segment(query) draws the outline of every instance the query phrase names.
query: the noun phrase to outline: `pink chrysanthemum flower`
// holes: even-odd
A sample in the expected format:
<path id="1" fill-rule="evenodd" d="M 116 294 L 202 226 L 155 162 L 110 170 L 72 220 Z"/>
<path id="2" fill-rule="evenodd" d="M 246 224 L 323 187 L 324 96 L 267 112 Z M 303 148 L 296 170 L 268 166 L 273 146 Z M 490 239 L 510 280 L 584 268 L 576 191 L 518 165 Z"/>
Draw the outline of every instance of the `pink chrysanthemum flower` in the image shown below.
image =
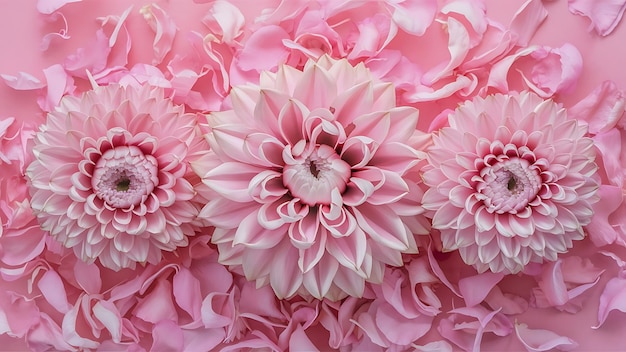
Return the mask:
<path id="1" fill-rule="evenodd" d="M 80 259 L 91 262 L 98 258 L 103 265 L 116 270 L 127 267 L 134 267 L 136 263 L 159 263 L 162 251 L 171 251 L 188 244 L 187 236 L 194 234 L 197 215 L 201 206 L 194 201 L 195 191 L 188 178 L 194 176 L 187 163 L 187 157 L 204 142 L 197 130 L 197 120 L 195 114 L 184 114 L 182 107 L 173 105 L 160 88 L 143 87 L 135 88 L 110 85 L 96 88 L 80 97 L 66 96 L 54 111 L 48 114 L 47 122 L 36 136 L 34 151 L 36 159 L 28 168 L 32 205 L 42 227 L 67 248 L 72 248 Z"/>
<path id="2" fill-rule="evenodd" d="M 365 280 L 381 282 L 385 264 L 402 265 L 401 253 L 417 252 L 415 234 L 427 234 L 428 221 L 419 214 L 423 211 L 419 204 L 422 194 L 415 181 L 416 168 L 425 155 L 420 151 L 429 140 L 429 136 L 415 131 L 419 111 L 413 108 L 395 106 L 395 92 L 392 84 L 377 81 L 363 65 L 352 66 L 345 60 L 336 61 L 324 55 L 318 62 L 309 61 L 302 72 L 285 64 L 275 73 L 263 72 L 259 86 L 238 86 L 231 91 L 232 110 L 212 113 L 208 118 L 212 131 L 207 137 L 212 150 L 192 165 L 200 177 L 218 195 L 200 212 L 216 229 L 211 240 L 218 245 L 221 263 L 241 267 L 246 277 L 260 285 L 270 283 L 279 298 L 289 297 L 297 293 L 334 299 L 347 295 L 361 296 Z"/>
<path id="3" fill-rule="evenodd" d="M 429 165 L 424 167 L 423 180 L 429 188 L 423 198 L 424 208 L 434 211 L 432 226 L 440 231 L 444 251 L 458 250 L 464 261 L 482 272 L 488 269 L 494 272 L 519 272 L 530 262 L 552 261 L 572 247 L 572 241 L 582 239 L 585 235 L 582 227 L 590 222 L 593 213 L 591 205 L 596 199 L 597 189 L 595 155 L 592 140 L 584 136 L 587 128 L 568 118 L 566 111 L 550 100 L 544 100 L 532 93 L 525 92 L 518 95 L 494 95 L 464 103 L 449 118 L 449 127 L 442 128 L 433 138 L 434 145 L 429 149 L 428 157 Z"/>

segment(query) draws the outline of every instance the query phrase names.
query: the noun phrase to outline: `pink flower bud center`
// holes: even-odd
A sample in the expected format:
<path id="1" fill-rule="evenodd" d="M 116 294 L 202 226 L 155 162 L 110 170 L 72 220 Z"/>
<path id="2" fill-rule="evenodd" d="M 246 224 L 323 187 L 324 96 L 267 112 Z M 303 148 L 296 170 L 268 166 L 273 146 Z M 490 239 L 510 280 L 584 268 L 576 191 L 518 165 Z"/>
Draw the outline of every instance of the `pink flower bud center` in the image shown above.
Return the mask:
<path id="1" fill-rule="evenodd" d="M 311 150 L 293 158 L 296 160 L 296 164 L 286 164 L 283 170 L 283 184 L 287 187 L 294 198 L 298 198 L 304 203 L 311 206 L 323 204 L 330 204 L 333 190 L 337 190 L 339 194 L 343 193 L 351 174 L 351 169 L 350 165 L 341 159 L 334 149 L 326 145 L 320 145 L 313 147 L 309 146 L 304 150 Z"/>
<path id="2" fill-rule="evenodd" d="M 516 213 L 522 209 L 536 197 L 542 183 L 538 168 L 532 167 L 527 160 L 519 158 L 511 158 L 483 168 L 480 173 L 482 181 L 477 184 L 478 198 L 482 199 L 488 210 L 493 213 L 503 214 L 504 213 Z"/>
<path id="3" fill-rule="evenodd" d="M 153 190 L 158 184 L 158 166 L 157 161 L 152 155 L 144 155 L 140 149 L 134 146 L 120 146 L 105 152 L 96 164 L 92 179 L 92 186 L 97 196 L 99 197 L 112 207 L 117 208 L 126 208 L 141 203 Z"/>

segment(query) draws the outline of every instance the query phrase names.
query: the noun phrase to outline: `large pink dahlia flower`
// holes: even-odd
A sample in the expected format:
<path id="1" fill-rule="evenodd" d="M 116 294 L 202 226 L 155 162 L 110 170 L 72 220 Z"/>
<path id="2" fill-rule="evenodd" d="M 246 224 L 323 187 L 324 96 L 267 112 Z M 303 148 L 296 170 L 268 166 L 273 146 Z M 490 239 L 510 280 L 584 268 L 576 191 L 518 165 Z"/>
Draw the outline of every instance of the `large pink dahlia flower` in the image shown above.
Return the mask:
<path id="1" fill-rule="evenodd" d="M 85 261 L 91 262 L 98 258 L 104 266 L 117 270 L 140 263 L 158 263 L 161 257 L 161 250 L 170 251 L 188 244 L 187 236 L 195 234 L 198 210 L 202 207 L 194 201 L 196 193 L 190 181 L 194 175 L 187 163 L 187 158 L 195 148 L 202 147 L 203 139 L 197 129 L 196 114 L 184 114 L 182 107 L 173 105 L 160 88 L 145 87 L 137 88 L 110 85 L 96 88 L 80 97 L 66 96 L 55 110 L 48 114 L 47 121 L 35 138 L 34 154 L 36 158 L 27 169 L 32 197 L 31 205 L 43 229 Z"/>
<path id="2" fill-rule="evenodd" d="M 261 285 L 269 282 L 279 298 L 300 294 L 337 299 L 346 295 L 361 296 L 365 281 L 381 282 L 385 264 L 402 266 L 402 254 L 418 251 L 414 234 L 428 234 L 428 221 L 419 214 L 423 211 L 419 204 L 422 194 L 415 181 L 416 169 L 424 156 L 420 150 L 430 141 L 429 136 L 415 131 L 419 111 L 413 108 L 395 106 L 395 91 L 393 85 L 376 80 L 362 64 L 353 67 L 345 60 L 336 61 L 324 55 L 319 61 L 309 61 L 302 72 L 285 64 L 275 73 L 263 72 L 259 86 L 246 85 L 233 88 L 231 94 L 232 110 L 212 113 L 207 118 L 212 129 L 207 138 L 212 150 L 192 165 L 205 184 L 218 194 L 201 211 L 200 216 L 216 227 L 212 241 L 218 245 L 221 263 L 240 267 L 246 276 Z"/>
<path id="3" fill-rule="evenodd" d="M 440 231 L 444 251 L 458 250 L 464 261 L 482 271 L 517 273 L 530 262 L 553 261 L 573 245 L 572 241 L 583 239 L 585 235 L 582 227 L 589 223 L 593 214 L 591 204 L 597 200 L 596 192 L 598 187 L 593 141 L 585 136 L 587 128 L 567 117 L 566 111 L 550 100 L 544 100 L 532 93 L 526 92 L 516 95 L 494 95 L 463 103 L 449 118 L 449 127 L 442 128 L 433 138 L 434 145 L 428 151 L 429 164 L 423 168 L 423 182 L 430 187 L 423 197 L 424 208 L 434 211 L 432 226 Z"/>

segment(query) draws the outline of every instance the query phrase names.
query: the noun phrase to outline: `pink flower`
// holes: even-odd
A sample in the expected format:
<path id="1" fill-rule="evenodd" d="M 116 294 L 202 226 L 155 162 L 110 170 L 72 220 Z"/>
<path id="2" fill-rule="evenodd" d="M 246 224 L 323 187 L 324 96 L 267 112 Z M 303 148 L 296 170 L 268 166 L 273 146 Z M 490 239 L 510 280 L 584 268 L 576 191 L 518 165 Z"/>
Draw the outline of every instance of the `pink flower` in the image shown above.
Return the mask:
<path id="1" fill-rule="evenodd" d="M 594 142 L 585 136 L 587 128 L 567 118 L 566 111 L 550 100 L 543 100 L 532 93 L 526 92 L 518 95 L 496 95 L 475 99 L 460 106 L 449 118 L 450 127 L 443 128 L 433 138 L 434 145 L 428 152 L 429 165 L 424 168 L 423 180 L 430 187 L 424 196 L 424 207 L 433 211 L 433 228 L 440 230 L 444 251 L 458 250 L 466 263 L 474 266 L 481 272 L 488 269 L 494 272 L 520 272 L 529 262 L 555 261 L 558 253 L 563 253 L 572 247 L 572 241 L 584 238 L 585 234 L 582 227 L 589 223 L 593 214 L 591 204 L 596 201 L 597 187 Z"/>
<path id="2" fill-rule="evenodd" d="M 161 89 L 147 86 L 138 89 L 110 85 L 96 88 L 80 97 L 66 96 L 57 109 L 48 115 L 47 122 L 36 136 L 34 150 L 36 159 L 26 170 L 30 180 L 31 204 L 42 227 L 67 248 L 72 248 L 77 256 L 85 261 L 93 262 L 97 257 L 104 266 L 117 270 L 140 263 L 159 263 L 162 251 L 172 251 L 188 243 L 187 236 L 194 235 L 196 215 L 201 207 L 194 201 L 195 191 L 189 179 L 188 157 L 203 141 L 197 132 L 195 115 L 183 113 L 183 109 L 164 97 Z"/>
<path id="3" fill-rule="evenodd" d="M 385 264 L 402 266 L 401 253 L 417 252 L 414 234 L 426 234 L 428 226 L 419 203 L 422 194 L 413 177 L 423 154 L 419 151 L 430 138 L 415 131 L 418 115 L 414 108 L 396 107 L 393 85 L 375 80 L 363 65 L 352 66 L 345 60 L 336 61 L 324 55 L 318 62 L 310 61 L 302 71 L 282 65 L 276 73 L 262 73 L 260 86 L 245 85 L 233 88 L 231 96 L 233 110 L 212 113 L 207 119 L 213 130 L 206 136 L 213 149 L 192 165 L 207 186 L 217 194 L 199 214 L 217 228 L 211 240 L 218 245 L 221 263 L 240 267 L 247 278 L 261 285 L 269 282 L 279 298 L 290 297 L 298 292 L 319 298 L 326 297 L 337 299 L 346 295 L 361 296 L 365 281 L 381 282 Z"/>

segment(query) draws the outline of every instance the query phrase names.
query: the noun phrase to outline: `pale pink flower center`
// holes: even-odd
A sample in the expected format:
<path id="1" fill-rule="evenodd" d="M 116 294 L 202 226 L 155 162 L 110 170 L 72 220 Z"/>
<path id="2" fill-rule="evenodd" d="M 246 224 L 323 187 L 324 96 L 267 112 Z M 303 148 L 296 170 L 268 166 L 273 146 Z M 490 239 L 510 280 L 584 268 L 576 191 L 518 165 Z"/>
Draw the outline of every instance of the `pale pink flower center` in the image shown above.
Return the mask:
<path id="1" fill-rule="evenodd" d="M 97 196 L 99 197 L 112 207 L 117 208 L 126 208 L 141 203 L 153 190 L 158 184 L 158 167 L 157 161 L 152 155 L 144 155 L 140 149 L 134 146 L 120 146 L 105 152 L 96 164 L 92 179 L 92 186 Z"/>
<path id="2" fill-rule="evenodd" d="M 283 170 L 283 184 L 287 187 L 294 198 L 298 198 L 304 203 L 311 206 L 322 204 L 330 204 L 333 190 L 337 189 L 340 195 L 346 189 L 346 185 L 351 175 L 351 169 L 350 165 L 341 159 L 334 149 L 326 145 L 320 145 L 313 147 L 309 145 L 304 148 L 305 152 L 298 156 L 294 156 L 296 163 L 287 163 Z"/>
<path id="3" fill-rule="evenodd" d="M 527 160 L 518 158 L 512 158 L 497 163 L 492 166 L 486 166 L 480 172 L 482 180 L 477 184 L 478 198 L 482 200 L 490 212 L 501 214 L 509 212 L 517 212 L 522 209 L 531 201 L 536 197 L 542 183 L 541 178 L 537 169 L 532 167 Z"/>

